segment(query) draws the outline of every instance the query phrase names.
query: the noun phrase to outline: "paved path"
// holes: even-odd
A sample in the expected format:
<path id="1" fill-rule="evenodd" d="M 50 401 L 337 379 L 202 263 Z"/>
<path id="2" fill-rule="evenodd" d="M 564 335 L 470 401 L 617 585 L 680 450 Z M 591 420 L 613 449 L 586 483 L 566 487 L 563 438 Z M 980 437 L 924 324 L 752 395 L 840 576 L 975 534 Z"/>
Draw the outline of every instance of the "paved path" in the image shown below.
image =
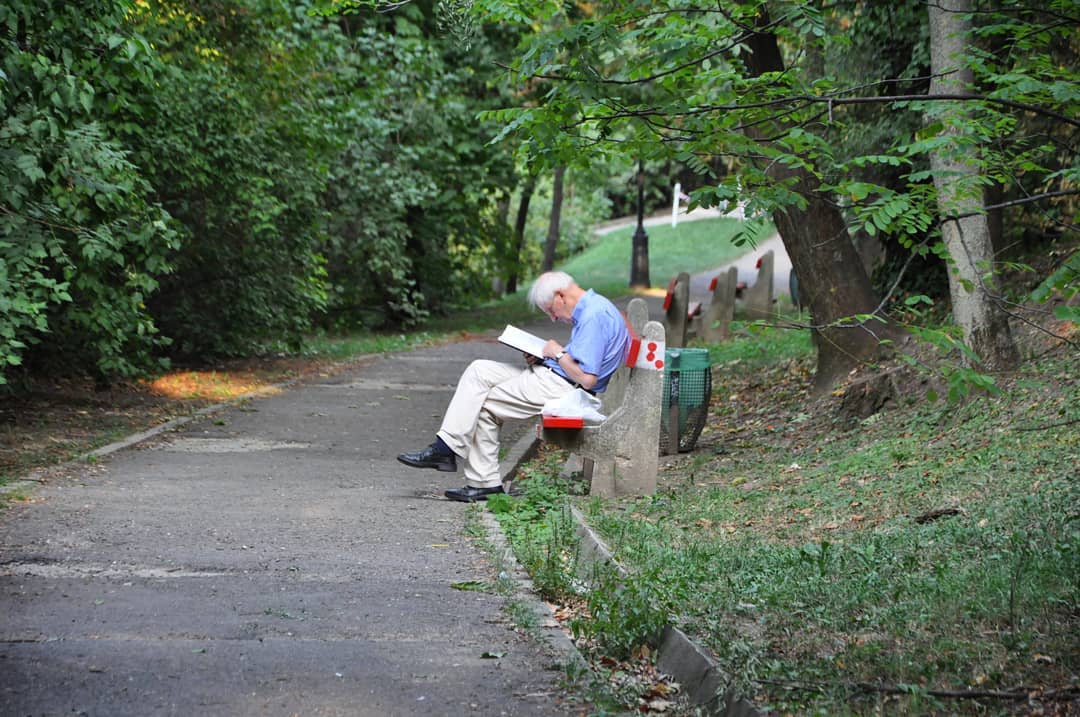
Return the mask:
<path id="1" fill-rule="evenodd" d="M 496 569 L 485 550 L 466 534 L 469 506 L 444 500 L 442 490 L 463 484 L 460 475 L 410 469 L 396 462 L 396 453 L 428 444 L 461 369 L 474 357 L 517 358 L 510 350 L 490 339 L 371 358 L 356 368 L 222 411 L 50 480 L 0 517 L 0 715 L 353 715 L 544 715 L 581 714 L 558 686 L 563 658 L 548 640 L 524 637 L 508 619 L 500 594 L 454 589 L 454 584 L 494 580 Z"/>

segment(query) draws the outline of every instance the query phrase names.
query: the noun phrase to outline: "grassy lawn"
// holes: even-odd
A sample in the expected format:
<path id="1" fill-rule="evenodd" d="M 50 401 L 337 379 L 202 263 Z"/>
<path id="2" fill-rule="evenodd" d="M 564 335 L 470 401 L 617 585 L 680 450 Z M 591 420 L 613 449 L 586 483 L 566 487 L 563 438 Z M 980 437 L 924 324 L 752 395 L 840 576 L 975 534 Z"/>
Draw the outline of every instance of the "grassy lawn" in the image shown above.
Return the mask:
<path id="1" fill-rule="evenodd" d="M 771 225 L 749 226 L 737 220 L 726 218 L 683 221 L 674 228 L 668 224 L 647 228 L 649 239 L 650 278 L 652 286 L 664 288 L 672 277 L 683 271 L 696 272 L 720 267 L 753 249 L 749 243 L 736 245 L 736 241 L 760 241 L 775 232 Z M 628 294 L 633 227 L 626 227 L 601 236 L 588 249 L 557 268 L 571 274 L 579 284 L 612 298 Z M 526 293 L 531 279 L 525 279 L 516 293 L 448 317 L 433 317 L 423 324 L 426 331 L 451 337 L 484 331 L 511 323 L 523 323 L 540 315 L 526 303 Z"/>
<path id="2" fill-rule="evenodd" d="M 1073 689 L 1080 664 L 1077 615 L 1080 542 L 1078 465 L 1080 461 L 1080 383 L 1074 354 L 1060 354 L 1012 379 L 1004 397 L 983 396 L 959 406 L 929 404 L 922 400 L 846 425 L 812 414 L 824 406 L 800 402 L 799 378 L 810 362 L 790 359 L 792 347 L 776 346 L 778 360 L 758 367 L 750 363 L 719 363 L 709 433 L 696 452 L 666 466 L 657 496 L 621 503 L 584 500 L 588 516 L 634 575 L 647 576 L 650 600 L 676 616 L 720 657 L 742 692 L 775 709 L 802 714 L 864 714 L 884 709 L 905 713 L 1009 713 L 1031 693 Z M 757 337 L 743 337 L 747 354 L 757 352 Z M 769 395 L 769 404 L 745 397 L 756 390 Z M 954 697 L 973 693 L 987 695 L 984 701 Z"/>
<path id="3" fill-rule="evenodd" d="M 529 468 L 522 505 L 494 505 L 542 589 L 578 611 L 573 626 L 587 649 L 624 659 L 655 628 L 672 618 L 714 652 L 740 693 L 781 714 L 1075 714 L 1080 670 L 1080 480 L 1080 377 L 1075 349 L 1058 347 L 1012 375 L 997 377 L 1005 392 L 998 396 L 979 395 L 962 404 L 931 403 L 917 386 L 889 409 L 862 420 L 839 417 L 834 396 L 811 401 L 812 350 L 806 332 L 789 330 L 742 331 L 728 344 L 709 346 L 714 382 L 707 425 L 693 452 L 663 460 L 655 496 L 617 501 L 572 497 L 632 577 L 616 582 L 601 576 L 596 590 L 581 596 L 573 537 L 555 494 L 582 493 L 582 486 L 555 478 L 560 456 L 548 455 Z"/>
<path id="4" fill-rule="evenodd" d="M 770 224 L 750 226 L 738 220 L 727 218 L 683 221 L 673 228 L 669 224 L 647 227 L 651 285 L 665 288 L 669 280 L 680 272 L 685 271 L 692 273 L 717 268 L 752 250 L 751 242 L 760 242 L 774 231 Z M 575 277 L 582 285 L 594 288 L 607 295 L 616 296 L 626 292 L 631 264 L 633 227 L 626 227 L 597 238 L 595 244 L 560 267 Z"/>

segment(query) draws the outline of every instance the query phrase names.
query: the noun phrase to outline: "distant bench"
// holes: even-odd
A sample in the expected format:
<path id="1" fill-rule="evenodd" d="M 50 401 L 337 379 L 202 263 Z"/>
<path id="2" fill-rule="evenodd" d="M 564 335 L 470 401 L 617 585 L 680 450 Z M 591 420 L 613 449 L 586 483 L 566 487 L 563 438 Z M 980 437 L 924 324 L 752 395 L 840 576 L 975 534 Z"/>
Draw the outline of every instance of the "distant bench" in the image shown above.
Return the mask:
<path id="1" fill-rule="evenodd" d="M 586 479 L 590 481 L 590 494 L 602 497 L 625 495 L 650 495 L 655 492 L 662 407 L 663 372 L 665 354 L 665 332 L 662 323 L 648 320 L 647 304 L 640 297 L 630 300 L 627 311 L 628 322 L 635 337 L 625 365 L 616 371 L 602 396 L 602 412 L 607 418 L 597 425 L 586 425 L 580 417 L 542 416 L 541 433 L 543 440 L 568 450 L 583 458 Z"/>
<path id="2" fill-rule="evenodd" d="M 702 302 L 689 302 L 690 275 L 685 272 L 681 272 L 670 281 L 663 303 L 663 308 L 665 315 L 664 324 L 668 343 L 672 346 L 683 347 L 693 332 L 690 328 L 692 323 L 701 315 Z"/>

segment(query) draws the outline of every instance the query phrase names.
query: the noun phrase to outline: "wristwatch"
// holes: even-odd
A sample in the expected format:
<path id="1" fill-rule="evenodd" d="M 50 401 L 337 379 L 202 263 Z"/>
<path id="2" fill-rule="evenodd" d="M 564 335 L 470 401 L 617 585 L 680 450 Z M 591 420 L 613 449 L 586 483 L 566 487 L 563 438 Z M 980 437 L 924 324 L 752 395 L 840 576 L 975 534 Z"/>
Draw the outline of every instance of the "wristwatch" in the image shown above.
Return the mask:
<path id="1" fill-rule="evenodd" d="M 560 350 L 554 357 L 554 360 L 557 362 L 561 361 L 561 359 L 568 353 L 564 350 Z"/>

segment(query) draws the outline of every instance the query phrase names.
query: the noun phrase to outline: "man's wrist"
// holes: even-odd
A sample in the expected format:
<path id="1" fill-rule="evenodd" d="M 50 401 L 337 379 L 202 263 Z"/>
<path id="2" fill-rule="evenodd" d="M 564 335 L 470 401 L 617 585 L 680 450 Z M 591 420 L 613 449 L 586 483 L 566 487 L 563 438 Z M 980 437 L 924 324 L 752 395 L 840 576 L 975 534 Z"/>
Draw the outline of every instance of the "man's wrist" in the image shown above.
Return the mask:
<path id="1" fill-rule="evenodd" d="M 557 352 L 553 358 L 556 362 L 560 362 L 563 357 L 567 355 L 566 349 L 564 349 Z"/>

